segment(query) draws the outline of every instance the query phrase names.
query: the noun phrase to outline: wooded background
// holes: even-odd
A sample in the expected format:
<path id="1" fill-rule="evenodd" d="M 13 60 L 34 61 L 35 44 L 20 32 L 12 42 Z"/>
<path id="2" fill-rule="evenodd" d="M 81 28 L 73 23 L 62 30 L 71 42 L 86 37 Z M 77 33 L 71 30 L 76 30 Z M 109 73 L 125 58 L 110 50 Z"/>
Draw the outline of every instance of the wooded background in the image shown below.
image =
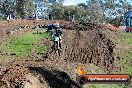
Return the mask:
<path id="1" fill-rule="evenodd" d="M 26 18 L 33 15 L 34 14 L 38 13 L 42 15 L 39 15 L 39 18 L 44 19 L 48 19 L 48 15 L 51 14 L 55 20 L 71 20 L 74 16 L 74 20 L 84 21 L 95 22 L 102 22 L 109 23 L 117 25 L 119 25 L 120 21 L 120 17 L 124 15 L 124 13 L 130 9 L 131 11 L 132 7 L 132 3 L 129 2 L 127 1 L 129 0 L 86 0 L 86 3 L 78 3 L 77 5 L 73 5 L 65 6 L 63 4 L 64 0 L 0 0 L 0 19 L 4 19 L 6 18 L 8 14 L 12 14 L 17 18 Z M 36 4 L 37 3 L 41 5 L 38 5 L 40 9 L 40 11 L 36 12 L 37 8 L 38 8 Z M 132 2 L 132 0 L 130 1 Z"/>

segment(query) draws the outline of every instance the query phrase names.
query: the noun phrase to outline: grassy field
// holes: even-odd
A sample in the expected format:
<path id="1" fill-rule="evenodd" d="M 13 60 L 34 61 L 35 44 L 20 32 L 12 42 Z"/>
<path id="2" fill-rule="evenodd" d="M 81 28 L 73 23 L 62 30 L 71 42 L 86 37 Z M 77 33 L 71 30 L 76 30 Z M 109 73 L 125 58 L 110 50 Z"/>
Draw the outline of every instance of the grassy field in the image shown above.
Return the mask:
<path id="1" fill-rule="evenodd" d="M 5 51 L 6 52 L 10 52 L 8 53 L 14 54 L 14 56 L 18 57 L 16 58 L 26 56 L 28 53 L 29 55 L 34 48 L 37 54 L 42 53 L 46 50 L 47 50 L 47 46 L 44 46 L 40 47 L 36 45 L 39 40 L 43 38 L 48 38 L 50 37 L 50 33 L 49 32 L 45 32 L 44 29 L 40 29 L 38 34 L 35 32 L 37 31 L 25 33 L 24 35 L 16 36 L 10 39 L 9 42 L 7 42 L 3 44 L 0 46 L 1 50 Z"/>
<path id="2" fill-rule="evenodd" d="M 122 36 L 121 40 L 122 46 L 122 50 L 120 55 L 121 59 L 121 60 L 118 62 L 122 65 L 123 69 L 121 73 L 129 74 L 132 75 L 132 33 L 123 33 Z"/>

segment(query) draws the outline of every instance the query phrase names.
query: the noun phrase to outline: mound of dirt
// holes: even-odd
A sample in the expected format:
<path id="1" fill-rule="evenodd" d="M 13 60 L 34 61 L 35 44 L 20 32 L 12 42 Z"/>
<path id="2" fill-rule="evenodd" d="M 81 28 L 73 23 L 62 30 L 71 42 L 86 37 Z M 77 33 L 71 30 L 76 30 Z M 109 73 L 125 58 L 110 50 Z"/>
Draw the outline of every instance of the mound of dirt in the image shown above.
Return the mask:
<path id="1" fill-rule="evenodd" d="M 63 58 L 65 61 L 70 62 L 80 62 L 86 64 L 92 63 L 97 66 L 104 68 L 108 73 L 112 73 L 113 69 L 117 67 L 115 63 L 116 59 L 116 43 L 115 45 L 116 38 L 116 34 L 115 36 L 116 31 L 110 29 L 99 24 L 89 23 L 79 22 L 75 22 L 77 23 L 64 23 L 62 26 L 63 29 L 67 29 L 62 31 L 64 32 L 64 34 L 63 45 L 62 43 L 63 47 L 62 52 L 60 56 L 57 58 Z M 56 57 L 50 56 L 48 57 L 52 59 L 57 57 L 55 56 L 55 54 L 54 56 Z M 51 51 L 50 54 L 52 54 Z"/>
<path id="2" fill-rule="evenodd" d="M 14 61 L 7 63 L 1 63 L 0 68 L 0 73 L 1 71 L 0 78 L 0 88 L 81 88 L 72 78 L 71 80 L 71 75 L 67 74 L 68 73 L 64 71 L 64 66 L 66 70 L 67 69 L 68 69 L 67 65 L 71 65 L 73 64 L 68 64 L 64 62 L 63 62 L 61 66 L 56 64 L 55 66 L 55 63 L 56 61 L 51 62 L 49 61 L 37 60 L 17 60 L 19 61 Z M 74 67 L 77 67 L 77 65 L 74 65 Z M 72 69 L 73 68 L 69 69 L 72 70 Z"/>

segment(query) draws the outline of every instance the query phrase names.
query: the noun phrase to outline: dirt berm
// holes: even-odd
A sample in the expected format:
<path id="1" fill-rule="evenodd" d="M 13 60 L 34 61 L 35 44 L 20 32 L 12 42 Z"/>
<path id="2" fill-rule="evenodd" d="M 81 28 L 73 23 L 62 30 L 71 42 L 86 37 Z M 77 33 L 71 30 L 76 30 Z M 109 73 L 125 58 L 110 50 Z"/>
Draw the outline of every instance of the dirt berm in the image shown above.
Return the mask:
<path id="1" fill-rule="evenodd" d="M 117 58 L 116 39 L 117 41 L 116 31 L 111 30 L 108 28 L 100 24 L 87 23 L 81 22 L 77 22 L 73 23 L 69 22 L 64 22 L 61 25 L 62 30 L 64 34 L 63 37 L 62 48 L 60 56 L 56 53 L 54 51 L 53 52 L 51 47 L 52 43 L 51 41 L 47 42 L 49 46 L 48 45 L 49 49 L 46 53 L 47 56 L 42 58 L 41 60 L 33 60 L 33 58 L 29 55 L 26 59 L 8 62 L 6 63 L 2 63 L 1 61 L 0 68 L 0 88 L 50 88 L 76 88 L 80 87 L 70 78 L 74 75 L 69 74 L 74 72 L 71 72 L 76 69 L 77 66 L 81 63 L 85 64 L 86 65 L 93 63 L 95 65 L 100 67 L 104 69 L 106 73 L 114 73 L 114 71 L 118 71 L 117 67 L 118 67 L 116 63 L 115 62 Z M 71 71 L 69 73 L 68 69 L 69 70 Z"/>
<path id="2" fill-rule="evenodd" d="M 117 38 L 116 34 L 118 34 L 117 31 L 111 30 L 111 29 L 104 26 L 105 25 L 91 23 L 77 22 L 75 23 L 65 23 L 62 25 L 61 26 L 64 33 L 63 38 L 63 43 L 62 45 L 63 47 L 61 55 L 59 58 L 63 58 L 65 61 L 70 62 L 80 62 L 85 64 L 92 63 L 95 65 L 103 68 L 109 72 L 112 72 L 113 68 L 117 67 L 116 66 L 115 62 L 117 57 L 117 51 L 116 44 Z M 52 58 L 54 57 L 50 57 L 48 58 Z"/>

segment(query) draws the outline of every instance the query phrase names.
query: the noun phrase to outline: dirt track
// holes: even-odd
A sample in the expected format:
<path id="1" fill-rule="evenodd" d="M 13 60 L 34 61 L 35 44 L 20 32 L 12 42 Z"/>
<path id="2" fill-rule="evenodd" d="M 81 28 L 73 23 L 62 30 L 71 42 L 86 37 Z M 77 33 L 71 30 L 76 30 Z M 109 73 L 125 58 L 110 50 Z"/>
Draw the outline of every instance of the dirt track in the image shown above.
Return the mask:
<path id="1" fill-rule="evenodd" d="M 47 57 L 44 57 L 45 56 L 44 54 L 42 59 L 38 60 L 36 60 L 32 59 L 36 56 L 30 55 L 22 60 L 13 61 L 9 62 L 1 62 L 0 66 L 0 88 L 33 88 L 30 84 L 37 86 L 35 88 L 47 88 L 51 87 L 56 88 L 60 88 L 65 86 L 65 88 L 71 88 L 78 87 L 78 85 L 70 78 L 74 75 L 71 75 L 72 71 L 75 70 L 78 65 L 83 64 L 87 65 L 92 63 L 95 65 L 100 67 L 104 69 L 106 73 L 112 73 L 116 71 L 119 71 L 119 69 L 115 62 L 117 55 L 116 57 L 117 52 L 116 47 L 116 34 L 115 36 L 116 31 L 111 30 L 108 28 L 102 25 L 87 23 L 78 22 L 74 23 L 64 22 L 62 20 L 62 29 L 64 33 L 63 46 L 63 48 L 60 56 L 57 55 L 57 53 L 51 52 L 51 48 L 52 42 L 48 40 L 43 39 L 43 43 L 47 42 L 48 43 L 45 43 L 49 45 L 49 49 L 46 53 Z"/>
<path id="2" fill-rule="evenodd" d="M 63 44 L 63 49 L 60 57 L 58 58 L 62 58 L 67 62 L 80 62 L 84 64 L 87 64 L 92 63 L 97 66 L 99 66 L 103 68 L 109 72 L 107 73 L 111 73 L 114 68 L 116 68 L 115 63 L 114 63 L 116 59 L 117 55 L 116 55 L 117 53 L 115 41 L 116 40 L 116 36 L 115 33 L 117 32 L 106 28 L 100 25 L 92 24 L 88 23 L 84 23 L 86 24 L 79 22 L 81 23 L 72 23 L 66 24 L 61 28 L 65 29 L 63 30 L 64 34 Z M 56 56 L 54 55 L 55 57 L 49 56 L 49 58 L 56 58 Z M 50 54 L 52 54 L 51 51 Z"/>

